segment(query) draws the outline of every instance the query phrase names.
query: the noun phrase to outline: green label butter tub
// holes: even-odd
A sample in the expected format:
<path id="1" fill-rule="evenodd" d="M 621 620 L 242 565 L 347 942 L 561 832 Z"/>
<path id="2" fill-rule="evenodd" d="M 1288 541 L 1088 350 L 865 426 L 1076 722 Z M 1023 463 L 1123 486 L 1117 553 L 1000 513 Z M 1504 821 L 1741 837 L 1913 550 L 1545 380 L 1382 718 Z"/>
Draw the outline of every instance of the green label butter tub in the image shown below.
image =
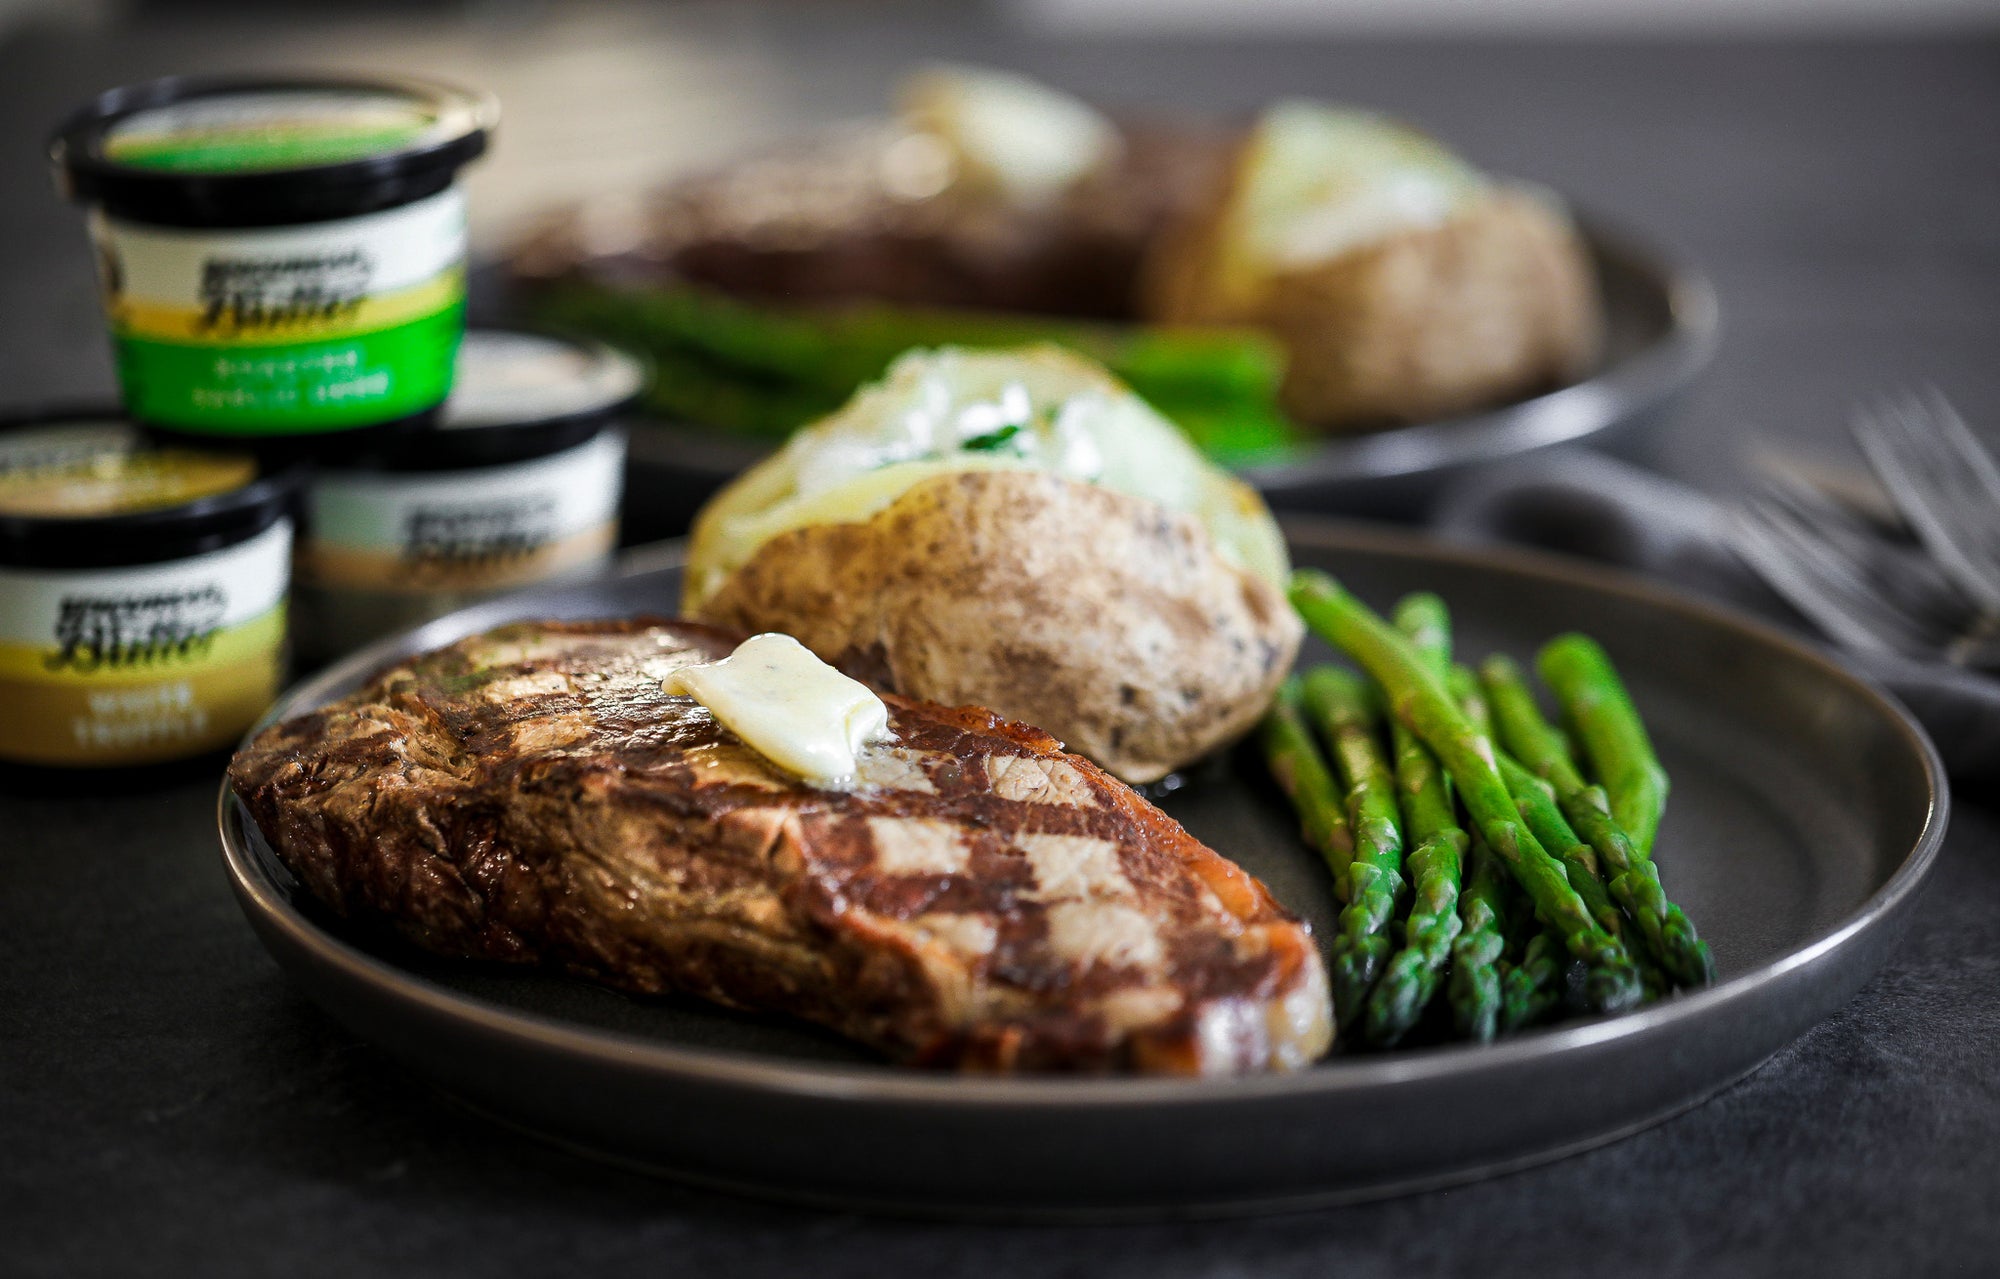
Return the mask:
<path id="1" fill-rule="evenodd" d="M 419 420 L 445 400 L 464 323 L 466 231 L 459 170 L 483 152 L 498 112 L 490 98 L 438 84 L 333 79 L 169 79 L 109 92 L 72 117 L 49 143 L 59 185 L 87 208 L 118 373 L 129 414 L 149 427 L 250 440 L 314 436 Z"/>

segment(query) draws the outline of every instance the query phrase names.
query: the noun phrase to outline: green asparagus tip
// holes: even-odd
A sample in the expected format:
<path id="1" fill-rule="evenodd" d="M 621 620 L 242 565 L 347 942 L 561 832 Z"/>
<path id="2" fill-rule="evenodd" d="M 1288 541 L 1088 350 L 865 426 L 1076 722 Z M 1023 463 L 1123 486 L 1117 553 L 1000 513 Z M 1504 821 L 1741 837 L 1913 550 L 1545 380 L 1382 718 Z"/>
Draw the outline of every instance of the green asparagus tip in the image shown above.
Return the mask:
<path id="1" fill-rule="evenodd" d="M 1452 642 L 1450 613 L 1442 598 L 1431 592 L 1417 592 L 1405 596 L 1396 606 L 1392 615 L 1392 621 L 1417 649 L 1439 666 L 1448 664 Z"/>

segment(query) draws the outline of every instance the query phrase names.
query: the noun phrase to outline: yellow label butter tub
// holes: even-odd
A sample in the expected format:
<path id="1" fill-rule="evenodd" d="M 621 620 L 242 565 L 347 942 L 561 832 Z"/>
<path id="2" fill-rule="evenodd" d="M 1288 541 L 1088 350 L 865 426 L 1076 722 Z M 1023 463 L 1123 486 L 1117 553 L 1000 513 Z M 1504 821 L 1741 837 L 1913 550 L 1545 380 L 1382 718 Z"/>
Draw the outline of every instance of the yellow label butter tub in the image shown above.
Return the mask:
<path id="1" fill-rule="evenodd" d="M 148 764 L 197 755 L 233 744 L 274 698 L 283 680 L 294 483 L 291 473 L 267 474 L 246 454 L 148 447 L 135 429 L 109 415 L 80 415 L 0 425 L 0 761 L 43 766 L 96 767 Z"/>

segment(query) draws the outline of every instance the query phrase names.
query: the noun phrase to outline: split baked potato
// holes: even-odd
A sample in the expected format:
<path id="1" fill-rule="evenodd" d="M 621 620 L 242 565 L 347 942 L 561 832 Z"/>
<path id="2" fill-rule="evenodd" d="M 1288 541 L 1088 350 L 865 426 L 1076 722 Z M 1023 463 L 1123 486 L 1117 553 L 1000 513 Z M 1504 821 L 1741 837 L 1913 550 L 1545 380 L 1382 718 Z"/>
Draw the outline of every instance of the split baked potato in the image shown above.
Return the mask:
<path id="1" fill-rule="evenodd" d="M 696 518 L 683 606 L 689 616 L 742 629 L 786 631 L 832 663 L 896 691 L 949 704 L 977 704 L 1043 728 L 1127 781 L 1148 783 L 1228 742 L 1254 724 L 1295 656 L 1302 628 L 1283 594 L 1288 559 L 1276 524 L 1256 491 L 1204 460 L 1174 427 L 1094 364 L 1055 347 L 1012 352 L 913 351 L 835 414 L 800 431 L 785 448 L 726 487 Z"/>
<path id="2" fill-rule="evenodd" d="M 1591 368 L 1602 340 L 1601 309 L 1587 250 L 1560 204 L 1547 192 L 1491 181 L 1428 136 L 1367 113 L 1296 103 L 1272 108 L 1238 146 L 1236 158 L 1201 201 L 1152 243 L 1143 268 L 1144 308 L 1151 319 L 1170 323 L 1251 325 L 1276 336 L 1290 357 L 1281 401 L 1304 424 L 1326 430 L 1359 429 L 1447 416 L 1575 380 Z"/>

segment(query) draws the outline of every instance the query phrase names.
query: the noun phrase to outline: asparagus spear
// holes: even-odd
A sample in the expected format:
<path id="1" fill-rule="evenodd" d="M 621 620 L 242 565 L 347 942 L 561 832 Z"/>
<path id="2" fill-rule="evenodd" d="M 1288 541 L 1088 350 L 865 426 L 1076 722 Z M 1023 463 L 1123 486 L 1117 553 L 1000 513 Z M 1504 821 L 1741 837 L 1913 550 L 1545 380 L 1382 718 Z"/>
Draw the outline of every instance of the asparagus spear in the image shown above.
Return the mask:
<path id="1" fill-rule="evenodd" d="M 1503 752 L 1498 757 L 1504 777 L 1523 817 L 1545 848 L 1556 850 L 1571 883 L 1593 915 L 1608 930 L 1632 947 L 1625 929 L 1625 918 L 1614 899 L 1621 895 L 1605 884 L 1594 850 L 1573 829 L 1558 804 L 1554 787 Z M 1651 946 L 1631 951 L 1640 969 L 1644 1003 L 1658 997 L 1671 988 L 1672 982 L 1664 972 L 1658 955 Z"/>
<path id="2" fill-rule="evenodd" d="M 1338 936 L 1331 942 L 1331 979 L 1338 1027 L 1346 1030 L 1362 1013 L 1368 996 L 1392 950 L 1389 929 L 1404 882 L 1401 872 L 1403 847 L 1394 779 L 1377 740 L 1375 719 L 1367 685 L 1354 673 L 1331 665 L 1311 669 L 1303 679 L 1304 700 L 1309 716 L 1327 740 L 1348 794 L 1348 819 L 1354 842 Z"/>
<path id="3" fill-rule="evenodd" d="M 1592 916 L 1608 933 L 1622 937 L 1624 920 L 1599 873 L 1594 851 L 1579 839 L 1559 809 L 1553 785 L 1528 770 L 1509 755 L 1500 752 L 1495 757 L 1518 812 L 1541 844 L 1562 862 L 1567 879 Z"/>
<path id="4" fill-rule="evenodd" d="M 1496 749 L 1493 757 L 1516 809 L 1543 847 L 1561 861 L 1564 875 L 1593 918 L 1612 935 L 1621 934 L 1624 920 L 1605 889 L 1592 846 L 1578 838 L 1556 803 L 1556 789 L 1540 774 L 1529 771 L 1504 750 Z M 1517 708 L 1507 699 L 1511 692 L 1526 691 L 1523 684 L 1495 681 L 1487 674 L 1518 670 L 1510 660 L 1497 653 L 1482 663 L 1478 676 L 1462 664 L 1451 670 L 1455 696 L 1488 736 L 1505 740 L 1509 713 Z"/>
<path id="5" fill-rule="evenodd" d="M 1509 1031 L 1544 1018 L 1563 997 L 1563 965 L 1558 937 L 1544 929 L 1540 933 L 1549 939 L 1540 945 L 1552 955 L 1548 964 L 1527 961 L 1541 959 L 1541 951 L 1514 964 L 1487 959 L 1488 966 L 1498 970 L 1492 997 L 1496 1004 L 1501 1029 Z M 1478 676 L 1468 667 L 1455 664 L 1449 673 L 1448 685 L 1453 696 L 1470 719 L 1490 737 L 1494 732 L 1493 715 Z M 1648 962 L 1648 955 L 1634 954 L 1640 968 L 1643 1002 L 1661 995 L 1663 978 L 1657 965 Z M 1497 919 L 1507 916 L 1507 898 L 1519 899 L 1519 888 L 1505 883 Z M 1503 944 L 1497 932 L 1490 948 L 1493 957 L 1503 956 Z M 1520 904 L 1532 920 L 1532 911 L 1523 900 Z M 1562 844 L 1567 849 L 1574 841 L 1569 839 Z"/>
<path id="6" fill-rule="evenodd" d="M 1458 911 L 1463 862 L 1471 840 L 1458 824 L 1449 783 L 1431 752 L 1399 721 L 1391 720 L 1392 750 L 1408 838 L 1415 847 L 1407 859 L 1415 891 L 1404 929 L 1404 946 L 1394 954 L 1367 1003 L 1364 1037 L 1373 1044 L 1392 1046 L 1413 1027 L 1436 991 L 1462 925 Z M 1398 606 L 1393 620 L 1437 674 L 1450 665 L 1449 615 L 1442 600 L 1428 593 L 1408 596 Z"/>
<path id="7" fill-rule="evenodd" d="M 1353 843 L 1340 792 L 1316 743 L 1303 711 L 1301 681 L 1295 676 L 1283 681 L 1261 726 L 1260 739 L 1270 772 L 1289 798 L 1299 817 L 1303 839 L 1324 858 L 1339 889 L 1345 887 Z"/>
<path id="8" fill-rule="evenodd" d="M 1508 884 L 1505 866 L 1483 841 L 1472 842 L 1464 886 L 1457 906 L 1462 928 L 1452 947 L 1452 968 L 1446 992 L 1458 1035 L 1485 1043 L 1496 1034 L 1503 999 L 1499 963 L 1504 950 L 1504 898 Z"/>
<path id="9" fill-rule="evenodd" d="M 1503 657 L 1488 658 L 1481 671 L 1502 739 L 1526 769 L 1552 785 L 1561 813 L 1602 862 L 1611 896 L 1631 916 L 1644 949 L 1676 983 L 1687 986 L 1703 985 L 1712 975 L 1712 957 L 1681 909 L 1667 900 L 1654 865 L 1634 844 L 1613 816 L 1603 788 L 1588 785 L 1571 758 L 1563 734 L 1543 718 L 1519 668 Z"/>
<path id="10" fill-rule="evenodd" d="M 1440 680 L 1404 638 L 1325 573 L 1303 570 L 1292 575 L 1290 599 L 1314 631 L 1355 658 L 1388 692 L 1392 711 L 1435 753 L 1459 791 L 1479 833 L 1506 864 L 1545 922 L 1558 929 L 1568 950 L 1587 965 L 1586 998 L 1593 1010 L 1611 1011 L 1630 1007 L 1640 996 L 1639 973 L 1619 940 L 1604 931 L 1569 885 L 1562 865 L 1547 853 L 1522 822 L 1496 766 L 1492 745 L 1450 698 Z"/>
<path id="11" fill-rule="evenodd" d="M 1538 669 L 1561 703 L 1609 796 L 1611 816 L 1642 855 L 1650 855 L 1667 797 L 1668 782 L 1630 697 L 1602 647 L 1584 635 L 1568 634 L 1549 642 L 1538 655 Z"/>
<path id="12" fill-rule="evenodd" d="M 1493 717 L 1477 675 L 1467 666 L 1455 663 L 1447 673 L 1446 687 L 1453 701 L 1472 724 L 1482 735 L 1492 739 L 1494 735 Z"/>
<path id="13" fill-rule="evenodd" d="M 1434 674 L 1442 678 L 1451 666 L 1452 642 L 1450 615 L 1443 598 L 1431 592 L 1417 592 L 1406 596 L 1398 602 L 1393 614 L 1393 620 L 1397 628 L 1425 661 Z"/>
<path id="14" fill-rule="evenodd" d="M 1501 984 L 1500 1030 L 1504 1033 L 1511 1033 L 1539 1023 L 1555 1012 L 1562 999 L 1563 953 L 1561 937 L 1547 929 L 1537 929 L 1528 939 L 1520 960 L 1505 972 Z"/>

